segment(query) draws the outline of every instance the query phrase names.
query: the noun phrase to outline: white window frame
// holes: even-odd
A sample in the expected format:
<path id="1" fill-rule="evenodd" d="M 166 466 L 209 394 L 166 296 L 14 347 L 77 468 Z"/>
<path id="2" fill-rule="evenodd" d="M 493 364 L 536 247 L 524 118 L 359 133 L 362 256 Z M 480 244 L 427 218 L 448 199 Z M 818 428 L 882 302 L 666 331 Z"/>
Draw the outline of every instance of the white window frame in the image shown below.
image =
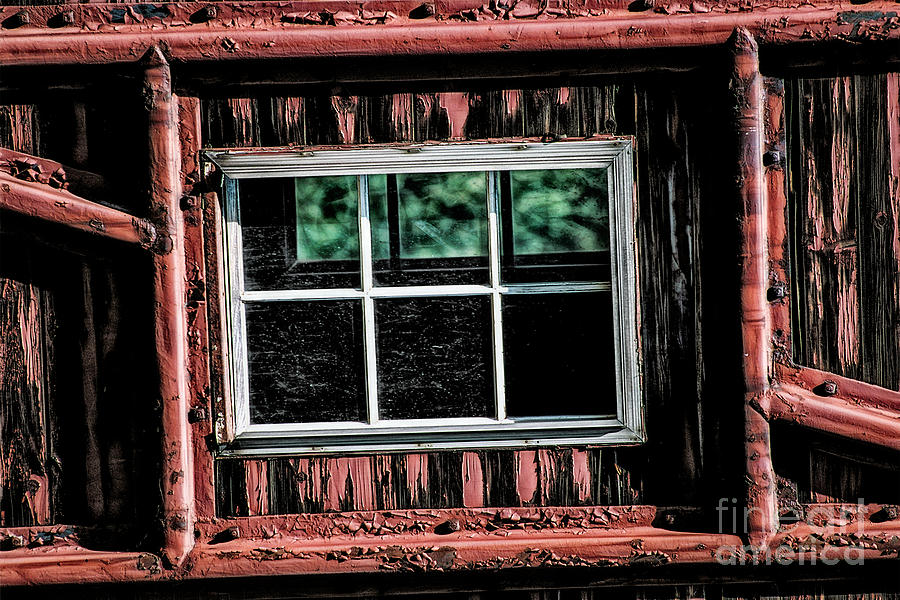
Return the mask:
<path id="1" fill-rule="evenodd" d="M 204 153 L 225 175 L 224 204 L 225 232 L 223 244 L 227 322 L 227 361 L 231 436 L 222 450 L 223 455 L 268 455 L 396 451 L 431 449 L 513 448 L 576 445 L 624 445 L 644 442 L 638 326 L 638 298 L 636 266 L 636 205 L 633 178 L 633 138 L 618 138 L 565 142 L 470 143 L 312 150 L 217 150 Z M 377 287 L 373 286 L 371 233 L 365 191 L 366 175 L 479 171 L 607 168 L 609 199 L 611 281 L 540 284 L 501 284 L 499 271 L 500 231 L 496 172 L 488 178 L 488 214 L 490 285 L 464 285 Z M 492 300 L 496 418 L 419 419 L 382 421 L 377 418 L 375 355 L 374 298 L 449 295 L 488 295 Z M 244 302 L 337 299 L 359 299 L 363 301 L 368 422 L 250 424 L 249 389 Z M 617 400 L 615 417 L 599 418 L 562 416 L 510 418 L 505 413 L 500 294 L 595 291 L 612 289 Z M 237 179 L 342 175 L 358 175 L 361 289 L 245 291 L 244 287 Z"/>

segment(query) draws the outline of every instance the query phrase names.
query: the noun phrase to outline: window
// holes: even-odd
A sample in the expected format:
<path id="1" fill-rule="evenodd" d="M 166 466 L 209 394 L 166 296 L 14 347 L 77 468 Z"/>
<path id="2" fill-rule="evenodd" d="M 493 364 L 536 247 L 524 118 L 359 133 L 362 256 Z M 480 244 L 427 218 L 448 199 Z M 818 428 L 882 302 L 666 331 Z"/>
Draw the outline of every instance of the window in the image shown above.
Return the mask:
<path id="1" fill-rule="evenodd" d="M 642 440 L 637 335 L 631 140 L 617 139 L 599 141 L 468 144 L 310 151 L 227 151 L 207 153 L 225 174 L 225 217 L 231 387 L 235 438 L 225 453 L 321 452 L 576 444 L 635 443 Z"/>

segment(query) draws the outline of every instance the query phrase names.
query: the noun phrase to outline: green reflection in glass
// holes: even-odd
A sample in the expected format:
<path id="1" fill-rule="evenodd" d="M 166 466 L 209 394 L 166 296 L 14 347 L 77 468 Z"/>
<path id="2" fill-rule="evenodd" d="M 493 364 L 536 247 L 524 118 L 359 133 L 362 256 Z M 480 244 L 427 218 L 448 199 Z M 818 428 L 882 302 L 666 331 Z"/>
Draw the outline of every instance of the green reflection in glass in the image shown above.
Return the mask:
<path id="1" fill-rule="evenodd" d="M 359 254 L 357 211 L 358 205 L 357 180 L 356 176 L 314 177 L 294 178 L 296 209 L 297 261 L 310 262 L 326 260 L 348 260 L 357 259 Z"/>
<path id="2" fill-rule="evenodd" d="M 461 173 L 436 173 L 369 176 L 368 181 L 370 207 L 373 226 L 373 254 L 376 259 L 393 258 L 411 259 L 422 258 L 452 258 L 485 256 L 487 252 L 486 177 L 482 171 Z"/>
<path id="3" fill-rule="evenodd" d="M 576 170 L 536 170 L 511 172 L 514 251 L 518 255 L 570 252 L 593 252 L 609 250 L 609 226 L 607 176 L 605 169 L 580 169 Z"/>

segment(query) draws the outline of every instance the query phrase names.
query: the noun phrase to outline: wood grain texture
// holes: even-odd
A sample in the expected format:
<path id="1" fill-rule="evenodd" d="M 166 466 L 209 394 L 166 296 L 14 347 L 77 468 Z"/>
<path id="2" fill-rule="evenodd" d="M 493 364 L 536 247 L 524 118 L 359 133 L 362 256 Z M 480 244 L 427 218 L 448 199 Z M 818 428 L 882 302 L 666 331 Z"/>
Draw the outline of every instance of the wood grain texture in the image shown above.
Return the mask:
<path id="1" fill-rule="evenodd" d="M 16 278 L 4 269 L 0 274 L 0 330 L 3 334 L 0 346 L 0 416 L 0 523 L 3 527 L 47 524 L 51 522 L 50 483 L 47 467 L 49 448 L 47 415 L 46 406 L 50 383 L 47 371 L 52 367 L 47 360 L 54 317 L 52 299 L 47 292 L 26 278 Z"/>
<path id="2" fill-rule="evenodd" d="M 714 271 L 727 264 L 734 237 L 720 226 L 729 209 L 714 201 L 728 186 L 726 153 L 716 151 L 716 128 L 709 125 L 710 118 L 727 128 L 728 117 L 724 107 L 709 114 L 710 97 L 726 98 L 715 80 L 702 76 L 686 84 L 673 77 L 648 82 L 533 89 L 471 89 L 466 91 L 397 93 L 387 95 L 208 98 L 201 100 L 204 145 L 229 147 L 471 140 L 504 137 L 538 137 L 548 141 L 607 133 L 637 135 L 640 269 L 654 276 L 640 279 L 645 399 L 651 441 L 643 448 L 576 449 L 568 448 L 534 451 L 435 452 L 355 458 L 283 458 L 258 461 L 222 460 L 217 462 L 218 515 L 248 514 L 247 470 L 267 474 L 269 514 L 360 509 L 367 507 L 401 508 L 629 504 L 651 500 L 667 504 L 687 504 L 718 493 L 715 488 L 731 478 L 740 453 L 719 452 L 717 447 L 741 422 L 724 407 L 711 382 L 728 381 L 728 370 L 707 376 L 705 346 L 715 349 L 711 363 L 718 367 L 724 346 L 737 329 L 725 312 L 704 312 L 704 292 L 700 286 L 702 246 L 709 250 L 704 265 Z M 723 290 L 711 288 L 708 294 L 715 306 L 722 300 Z M 704 322 L 713 323 L 712 332 L 704 336 Z M 729 484 L 740 490 L 736 478 Z"/>
<path id="3" fill-rule="evenodd" d="M 898 97 L 895 75 L 856 75 L 829 79 L 799 79 L 786 81 L 790 183 L 792 252 L 793 328 L 794 357 L 799 363 L 896 390 L 900 388 L 900 245 L 897 216 L 900 211 L 896 181 Z"/>

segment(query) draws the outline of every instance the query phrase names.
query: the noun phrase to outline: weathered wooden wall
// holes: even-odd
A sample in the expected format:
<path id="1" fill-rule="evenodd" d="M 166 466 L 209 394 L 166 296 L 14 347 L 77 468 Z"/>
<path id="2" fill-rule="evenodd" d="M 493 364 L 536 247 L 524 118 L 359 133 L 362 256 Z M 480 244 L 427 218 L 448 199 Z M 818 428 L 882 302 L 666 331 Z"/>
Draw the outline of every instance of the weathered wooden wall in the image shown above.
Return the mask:
<path id="1" fill-rule="evenodd" d="M 201 142 L 207 147 L 405 142 L 529 136 L 551 140 L 611 133 L 637 137 L 643 374 L 649 443 L 635 448 L 565 448 L 529 451 L 436 452 L 327 458 L 219 459 L 215 471 L 217 512 L 223 516 L 376 509 L 650 503 L 665 506 L 713 506 L 717 499 L 742 496 L 742 465 L 740 397 L 734 209 L 727 202 L 732 161 L 721 138 L 728 125 L 726 84 L 713 73 L 595 81 L 575 86 L 515 90 L 496 87 L 370 94 L 304 90 L 297 94 L 202 98 Z M 62 236 L 50 245 L 33 243 L 30 223 L 3 215 L 2 300 L 4 376 L 0 383 L 4 525 L 124 522 L 134 518 L 151 530 L 159 494 L 155 486 L 157 406 L 141 368 L 151 369 L 145 263 L 127 253 L 103 251 L 104 260 L 87 256 L 96 249 Z M 897 75 L 876 75 L 844 79 L 787 81 L 792 229 L 795 233 L 792 299 L 796 308 L 797 361 L 898 388 L 897 229 Z M 106 201 L 143 214 L 141 123 L 130 118 L 126 102 L 90 93 L 28 104 L 0 106 L 0 145 L 63 161 L 97 175 L 93 188 L 107 191 Z M 775 435 L 775 464 L 783 484 L 783 502 L 853 500 L 859 495 L 896 503 L 898 457 L 780 428 Z M 121 97 L 137 92 L 124 81 Z"/>
<path id="2" fill-rule="evenodd" d="M 147 257 L 134 250 L 5 213 L 0 214 L 0 438 L 0 527 L 61 523 L 99 526 L 91 543 L 100 546 L 146 543 L 154 530 L 153 518 L 159 503 L 158 483 L 152 479 L 158 471 L 158 400 L 152 396 L 154 384 Z M 90 95 L 0 107 L 0 147 L 66 161 L 83 175 L 74 186 L 86 185 L 98 199 L 139 211 L 142 179 L 133 165 L 141 160 L 126 136 L 117 137 L 140 123 L 115 124 L 123 115 L 110 98 Z"/>
<path id="3" fill-rule="evenodd" d="M 895 390 L 900 389 L 900 131 L 900 91 L 897 73 L 812 79 L 789 79 L 784 82 L 785 130 L 788 153 L 783 165 L 787 173 L 788 298 L 791 309 L 791 349 L 794 362 Z M 781 424 L 773 429 L 773 448 L 782 516 L 790 518 L 803 514 L 798 504 L 812 502 L 900 502 L 900 453 Z"/>
<path id="4" fill-rule="evenodd" d="M 728 157 L 716 145 L 716 132 L 727 126 L 718 79 L 702 76 L 695 79 L 658 78 L 653 81 L 612 81 L 597 85 L 533 89 L 476 89 L 454 92 L 331 96 L 327 95 L 208 98 L 203 101 L 203 139 L 206 146 L 225 147 L 374 143 L 526 137 L 550 140 L 608 134 L 637 136 L 640 269 L 654 276 L 641 279 L 641 301 L 645 399 L 650 441 L 642 448 L 569 448 L 528 451 L 435 452 L 420 454 L 342 458 L 284 458 L 265 460 L 220 460 L 217 464 L 218 512 L 224 516 L 364 509 L 657 503 L 667 505 L 693 504 L 719 493 L 738 494 L 741 483 L 735 476 L 740 453 L 718 450 L 719 434 L 730 438 L 739 431 L 738 415 L 723 408 L 710 384 L 735 387 L 737 360 L 720 364 L 721 350 L 736 342 L 736 326 L 725 313 L 704 312 L 700 282 L 701 242 L 710 249 L 705 261 L 710 271 L 732 268 L 720 258 L 733 254 L 734 231 L 721 232 L 720 219 L 728 219 L 727 208 L 713 201 L 727 187 Z M 716 303 L 737 292 L 735 271 L 715 276 L 732 280 L 709 291 Z M 711 354 L 714 375 L 707 377 L 704 348 L 716 348 Z"/>
<path id="5" fill-rule="evenodd" d="M 794 326 L 793 331 L 794 356 L 798 363 L 893 389 L 900 389 L 900 171 L 900 76 L 895 74 L 820 79 L 799 79 L 786 82 L 788 120 L 791 215 Z"/>

